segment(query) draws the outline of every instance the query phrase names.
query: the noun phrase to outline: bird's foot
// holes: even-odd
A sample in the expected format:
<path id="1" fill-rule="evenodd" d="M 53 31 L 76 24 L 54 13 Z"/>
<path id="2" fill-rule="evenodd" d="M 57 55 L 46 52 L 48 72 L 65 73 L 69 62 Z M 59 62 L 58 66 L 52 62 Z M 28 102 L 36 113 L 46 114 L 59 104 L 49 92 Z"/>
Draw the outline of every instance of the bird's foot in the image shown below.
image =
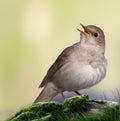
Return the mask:
<path id="1" fill-rule="evenodd" d="M 74 91 L 77 95 L 81 95 L 78 91 Z"/>

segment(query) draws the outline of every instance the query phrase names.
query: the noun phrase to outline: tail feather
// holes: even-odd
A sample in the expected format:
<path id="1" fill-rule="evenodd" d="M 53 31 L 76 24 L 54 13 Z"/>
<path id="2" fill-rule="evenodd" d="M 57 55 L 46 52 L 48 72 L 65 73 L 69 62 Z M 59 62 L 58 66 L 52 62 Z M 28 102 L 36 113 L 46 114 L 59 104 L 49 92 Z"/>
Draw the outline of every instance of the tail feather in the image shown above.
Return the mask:
<path id="1" fill-rule="evenodd" d="M 41 102 L 45 101 L 45 102 L 49 101 L 55 96 L 59 93 L 58 92 L 55 88 L 55 85 L 51 83 L 47 83 L 47 84 L 42 91 L 38 96 L 34 102 L 34 103 Z"/>

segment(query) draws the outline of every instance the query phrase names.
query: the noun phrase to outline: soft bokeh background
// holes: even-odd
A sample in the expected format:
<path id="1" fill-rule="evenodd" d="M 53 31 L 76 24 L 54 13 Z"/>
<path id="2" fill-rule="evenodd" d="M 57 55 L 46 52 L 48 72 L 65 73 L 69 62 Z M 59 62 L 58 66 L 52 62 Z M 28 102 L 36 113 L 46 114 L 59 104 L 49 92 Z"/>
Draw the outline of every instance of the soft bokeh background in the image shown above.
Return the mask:
<path id="1" fill-rule="evenodd" d="M 88 90 L 98 96 L 98 92 L 105 93 L 111 101 L 114 98 L 108 95 L 120 89 L 120 51 L 120 0 L 99 0 L 101 1 L 93 0 L 33 0 L 0 0 L 0 120 L 3 120 L 10 115 L 18 110 L 23 107 L 31 104 L 34 100 L 40 91 L 38 87 L 47 70 L 57 57 L 64 48 L 74 43 L 79 41 L 79 33 L 76 28 L 80 27 L 79 23 L 88 24 L 92 24 L 96 25 L 100 27 L 104 30 L 106 37 L 106 56 L 108 60 L 108 70 L 106 78 L 99 84 Z"/>

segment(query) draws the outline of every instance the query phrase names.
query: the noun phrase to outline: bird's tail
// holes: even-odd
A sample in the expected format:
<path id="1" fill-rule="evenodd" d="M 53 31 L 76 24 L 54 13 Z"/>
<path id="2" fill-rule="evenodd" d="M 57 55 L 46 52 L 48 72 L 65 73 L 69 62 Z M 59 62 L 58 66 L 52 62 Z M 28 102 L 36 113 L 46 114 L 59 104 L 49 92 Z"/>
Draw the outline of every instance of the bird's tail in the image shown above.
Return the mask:
<path id="1" fill-rule="evenodd" d="M 55 85 L 52 83 L 47 83 L 47 84 L 42 91 L 38 96 L 34 102 L 34 103 L 41 102 L 46 101 L 44 102 L 50 101 L 53 97 L 57 95 L 58 93 L 57 89 L 55 89 Z"/>

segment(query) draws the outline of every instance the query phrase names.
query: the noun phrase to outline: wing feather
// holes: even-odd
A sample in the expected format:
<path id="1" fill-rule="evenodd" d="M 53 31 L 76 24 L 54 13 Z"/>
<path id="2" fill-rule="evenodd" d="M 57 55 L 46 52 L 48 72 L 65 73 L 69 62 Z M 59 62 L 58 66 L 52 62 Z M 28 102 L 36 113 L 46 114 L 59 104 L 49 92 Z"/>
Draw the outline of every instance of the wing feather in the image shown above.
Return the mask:
<path id="1" fill-rule="evenodd" d="M 64 64 L 69 62 L 69 56 L 72 55 L 70 54 L 74 52 L 74 46 L 71 46 L 63 50 L 63 52 L 61 53 L 53 64 L 49 69 L 47 73 L 39 87 L 44 87 L 46 84 L 47 83 L 50 81 L 51 81 L 51 79 L 54 75 Z"/>

